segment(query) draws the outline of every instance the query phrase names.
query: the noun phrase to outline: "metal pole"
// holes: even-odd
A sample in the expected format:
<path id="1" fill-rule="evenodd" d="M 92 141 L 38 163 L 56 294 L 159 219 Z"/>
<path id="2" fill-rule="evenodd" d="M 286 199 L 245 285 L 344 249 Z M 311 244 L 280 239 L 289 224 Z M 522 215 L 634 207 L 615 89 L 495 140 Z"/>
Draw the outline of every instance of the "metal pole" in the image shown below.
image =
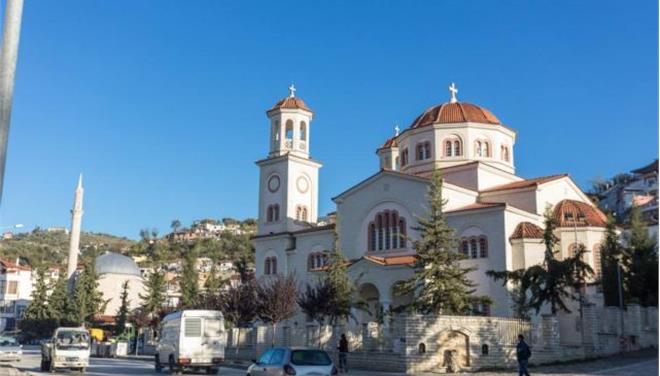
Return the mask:
<path id="1" fill-rule="evenodd" d="M 618 292 L 619 303 L 620 313 L 620 322 L 621 336 L 625 335 L 624 334 L 624 319 L 623 315 L 624 311 L 623 294 L 623 291 L 621 275 L 621 267 L 617 260 L 617 270 Z"/>
<path id="2" fill-rule="evenodd" d="M 23 0 L 7 0 L 3 32 L 2 48 L 0 58 L 0 203 L 1 201 L 4 182 L 7 148 L 11 113 L 13 98 L 13 93 L 20 35 L 23 6 Z"/>

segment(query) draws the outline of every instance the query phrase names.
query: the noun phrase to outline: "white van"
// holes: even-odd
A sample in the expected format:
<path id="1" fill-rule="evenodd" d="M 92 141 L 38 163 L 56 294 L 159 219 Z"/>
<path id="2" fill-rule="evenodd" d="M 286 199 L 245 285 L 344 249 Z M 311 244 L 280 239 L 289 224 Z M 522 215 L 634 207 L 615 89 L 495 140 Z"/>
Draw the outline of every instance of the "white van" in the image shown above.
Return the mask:
<path id="1" fill-rule="evenodd" d="M 213 374 L 217 372 L 217 368 L 224 359 L 225 352 L 226 336 L 224 325 L 224 319 L 221 312 L 208 310 L 184 310 L 168 314 L 162 321 L 155 358 L 155 368 L 158 373 L 167 365 L 172 373 L 181 374 L 184 368 L 188 368 L 196 370 L 206 369 L 207 374 Z"/>

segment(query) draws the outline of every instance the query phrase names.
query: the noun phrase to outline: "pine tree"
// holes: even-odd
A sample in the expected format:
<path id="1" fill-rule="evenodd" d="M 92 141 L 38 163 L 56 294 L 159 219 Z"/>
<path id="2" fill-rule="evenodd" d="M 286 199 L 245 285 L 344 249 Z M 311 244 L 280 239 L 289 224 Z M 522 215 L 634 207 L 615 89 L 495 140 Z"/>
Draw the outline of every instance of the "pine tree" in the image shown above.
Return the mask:
<path id="1" fill-rule="evenodd" d="M 52 291 L 48 299 L 48 305 L 52 312 L 54 318 L 62 325 L 68 324 L 72 315 L 72 311 L 70 307 L 70 301 L 71 299 L 67 291 L 69 282 L 64 272 L 61 272 L 57 280 L 52 283 L 50 287 Z"/>
<path id="2" fill-rule="evenodd" d="M 144 289 L 144 294 L 140 294 L 142 311 L 153 319 L 158 318 L 166 301 L 166 283 L 163 272 L 159 268 L 155 268 L 148 276 Z"/>
<path id="3" fill-rule="evenodd" d="M 129 292 L 129 282 L 127 279 L 122 285 L 122 291 L 120 297 L 121 303 L 116 315 L 116 324 L 115 333 L 118 335 L 123 333 L 126 328 L 126 324 L 128 320 L 129 312 L 129 306 L 130 302 L 128 298 Z"/>
<path id="4" fill-rule="evenodd" d="M 473 296 L 476 284 L 469 279 L 467 274 L 477 269 L 472 267 L 462 267 L 459 262 L 466 257 L 461 253 L 457 251 L 457 243 L 453 229 L 447 223 L 443 210 L 446 202 L 442 195 L 443 181 L 440 171 L 435 170 L 431 178 L 431 182 L 427 196 L 429 207 L 427 216 L 418 218 L 419 226 L 412 228 L 420 233 L 420 240 L 413 242 L 418 258 L 414 267 L 415 272 L 413 277 L 401 285 L 400 293 L 416 293 L 416 297 L 412 307 L 424 313 L 463 314 L 469 314 L 474 303 L 488 303 L 488 298 Z"/>
<path id="5" fill-rule="evenodd" d="M 619 236 L 616 231 L 616 226 L 614 218 L 610 215 L 608 216 L 604 243 L 600 249 L 601 255 L 601 269 L 602 271 L 601 282 L 604 298 L 604 302 L 606 306 L 619 306 L 620 302 L 619 297 L 619 285 L 617 268 L 619 268 L 623 254 Z"/>
<path id="6" fill-rule="evenodd" d="M 645 306 L 650 306 L 657 305 L 658 301 L 658 256 L 655 250 L 655 240 L 649 236 L 646 226 L 642 218 L 641 211 L 638 206 L 633 206 L 630 215 L 630 234 L 628 238 L 624 261 L 627 271 L 625 279 L 626 290 L 629 295 L 631 300 Z"/>
<path id="7" fill-rule="evenodd" d="M 189 251 L 185 257 L 182 273 L 180 284 L 181 296 L 181 303 L 183 308 L 196 308 L 199 300 L 199 290 L 198 273 L 196 269 L 196 259 L 193 251 Z"/>

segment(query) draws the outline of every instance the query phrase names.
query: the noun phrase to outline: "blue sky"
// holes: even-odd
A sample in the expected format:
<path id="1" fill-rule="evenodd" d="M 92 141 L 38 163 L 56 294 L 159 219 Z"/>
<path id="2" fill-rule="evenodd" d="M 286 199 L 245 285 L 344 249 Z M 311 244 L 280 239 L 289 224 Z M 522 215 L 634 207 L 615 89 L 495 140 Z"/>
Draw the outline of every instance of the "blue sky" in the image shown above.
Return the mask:
<path id="1" fill-rule="evenodd" d="M 375 149 L 389 136 L 396 121 L 404 128 L 427 107 L 448 100 L 447 85 L 453 81 L 459 86 L 459 99 L 485 106 L 519 134 L 515 148 L 517 173 L 526 178 L 568 171 L 583 188 L 593 179 L 642 166 L 658 156 L 658 2 L 586 1 L 544 2 L 471 1 L 467 2 L 429 1 L 238 2 L 220 1 L 58 1 L 26 1 L 14 102 L 5 188 L 0 215 L 1 225 L 24 223 L 26 227 L 67 226 L 78 172 L 84 172 L 86 193 L 83 229 L 137 237 L 140 228 L 157 227 L 164 233 L 174 217 L 186 224 L 195 218 L 256 216 L 258 171 L 253 162 L 267 155 L 269 130 L 265 110 L 286 94 L 289 83 L 295 82 L 298 93 L 317 113 L 310 132 L 312 157 L 322 162 L 320 195 L 321 213 L 333 210 L 330 198 L 378 170 Z"/>

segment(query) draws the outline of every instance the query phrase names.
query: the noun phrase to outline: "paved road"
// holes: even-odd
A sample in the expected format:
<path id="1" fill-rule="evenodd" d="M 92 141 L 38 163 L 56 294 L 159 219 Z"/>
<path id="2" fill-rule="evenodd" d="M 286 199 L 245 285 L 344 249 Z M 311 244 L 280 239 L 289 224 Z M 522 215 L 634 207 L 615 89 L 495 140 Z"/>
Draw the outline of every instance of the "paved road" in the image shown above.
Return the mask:
<path id="1" fill-rule="evenodd" d="M 658 361 L 657 352 L 628 356 L 619 356 L 588 362 L 534 368 L 530 370 L 532 375 L 537 376 L 645 376 L 658 375 Z M 127 375 L 167 375 L 167 371 L 162 374 L 155 373 L 152 363 L 143 360 L 123 359 L 92 358 L 90 366 L 85 375 L 96 376 Z M 50 373 L 43 373 L 39 371 L 40 354 L 38 350 L 30 349 L 25 349 L 23 359 L 15 365 L 18 369 L 37 375 L 50 375 Z M 246 371 L 232 368 L 221 368 L 219 374 L 225 376 L 244 376 Z M 479 373 L 468 375 L 491 376 L 517 375 L 517 372 L 507 371 Z M 353 376 L 379 376 L 384 374 L 379 372 L 351 371 L 348 375 Z M 77 372 L 64 371 L 56 373 L 62 375 L 79 375 Z M 397 374 L 387 374 L 391 376 L 397 376 Z"/>

